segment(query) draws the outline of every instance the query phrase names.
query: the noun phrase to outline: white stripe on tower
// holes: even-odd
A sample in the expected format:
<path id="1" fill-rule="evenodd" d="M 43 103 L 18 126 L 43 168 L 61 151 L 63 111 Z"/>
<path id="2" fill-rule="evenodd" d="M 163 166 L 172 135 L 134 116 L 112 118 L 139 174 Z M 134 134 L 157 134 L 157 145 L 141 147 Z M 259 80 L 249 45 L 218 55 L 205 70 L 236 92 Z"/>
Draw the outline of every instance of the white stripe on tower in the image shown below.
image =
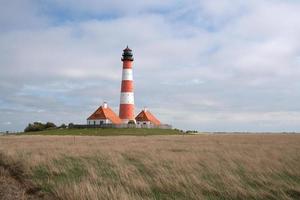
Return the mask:
<path id="1" fill-rule="evenodd" d="M 132 92 L 122 92 L 121 95 L 120 100 L 120 104 L 134 104 L 134 93 Z"/>
<path id="2" fill-rule="evenodd" d="M 133 76 L 132 69 L 123 69 L 122 78 L 122 80 L 133 80 Z"/>

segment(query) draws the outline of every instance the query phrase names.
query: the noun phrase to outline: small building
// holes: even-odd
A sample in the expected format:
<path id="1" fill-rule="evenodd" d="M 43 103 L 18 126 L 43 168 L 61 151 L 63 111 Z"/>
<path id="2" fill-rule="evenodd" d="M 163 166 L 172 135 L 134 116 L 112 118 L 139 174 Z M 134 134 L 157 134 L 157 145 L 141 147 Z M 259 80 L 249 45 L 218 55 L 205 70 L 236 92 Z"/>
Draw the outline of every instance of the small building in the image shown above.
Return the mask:
<path id="1" fill-rule="evenodd" d="M 104 102 L 103 105 L 98 108 L 91 116 L 87 118 L 87 125 L 94 125 L 111 124 L 121 124 L 122 122 L 122 121 L 108 106 L 106 102 Z"/>
<path id="2" fill-rule="evenodd" d="M 135 120 L 136 120 L 137 127 L 148 128 L 150 128 L 154 126 L 160 126 L 161 124 L 161 122 L 146 108 L 145 108 L 136 116 Z"/>

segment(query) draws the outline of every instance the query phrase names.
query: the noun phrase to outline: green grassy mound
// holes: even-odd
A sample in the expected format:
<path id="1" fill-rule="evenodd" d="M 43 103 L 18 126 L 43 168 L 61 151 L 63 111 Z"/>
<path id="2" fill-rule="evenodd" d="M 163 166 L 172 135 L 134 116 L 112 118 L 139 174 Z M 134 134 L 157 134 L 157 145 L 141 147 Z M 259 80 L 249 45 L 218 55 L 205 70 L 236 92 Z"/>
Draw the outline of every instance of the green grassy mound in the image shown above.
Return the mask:
<path id="1" fill-rule="evenodd" d="M 59 129 L 49 130 L 34 132 L 28 132 L 23 134 L 26 135 L 71 135 L 102 136 L 109 136 L 130 135 L 139 136 L 156 135 L 177 135 L 181 133 L 180 131 L 172 129 L 154 129 L 122 128 L 119 129 L 115 128 L 96 128 L 94 129 L 90 128 L 88 129 Z"/>

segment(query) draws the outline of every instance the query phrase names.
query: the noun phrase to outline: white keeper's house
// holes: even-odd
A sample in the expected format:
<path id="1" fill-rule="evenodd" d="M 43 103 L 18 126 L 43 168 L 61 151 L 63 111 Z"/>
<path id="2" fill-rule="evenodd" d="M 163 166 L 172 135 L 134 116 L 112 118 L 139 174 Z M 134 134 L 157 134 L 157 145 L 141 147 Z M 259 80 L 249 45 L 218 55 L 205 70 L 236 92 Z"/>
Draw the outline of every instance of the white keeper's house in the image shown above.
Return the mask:
<path id="1" fill-rule="evenodd" d="M 103 105 L 98 108 L 91 116 L 87 118 L 87 124 L 90 125 L 94 125 L 111 124 L 121 124 L 122 122 L 122 120 L 115 114 L 111 108 L 110 109 L 105 101 L 103 104 Z"/>

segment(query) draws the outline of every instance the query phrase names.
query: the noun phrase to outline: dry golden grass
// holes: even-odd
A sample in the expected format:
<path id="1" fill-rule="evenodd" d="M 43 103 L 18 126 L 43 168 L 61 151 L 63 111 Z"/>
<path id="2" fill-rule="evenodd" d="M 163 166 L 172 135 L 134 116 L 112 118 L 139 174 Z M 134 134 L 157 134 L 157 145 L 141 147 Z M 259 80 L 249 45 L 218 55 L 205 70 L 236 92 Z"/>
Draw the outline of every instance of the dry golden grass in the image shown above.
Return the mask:
<path id="1" fill-rule="evenodd" d="M 46 191 L 61 199 L 300 199 L 300 135 L 278 135 L 274 134 L 254 135 L 212 135 L 178 136 L 150 136 L 144 137 L 126 136 L 112 137 L 76 136 L 74 141 L 74 136 L 10 136 L 0 137 L 0 152 L 23 162 L 27 172 L 31 174 L 32 179 Z"/>

